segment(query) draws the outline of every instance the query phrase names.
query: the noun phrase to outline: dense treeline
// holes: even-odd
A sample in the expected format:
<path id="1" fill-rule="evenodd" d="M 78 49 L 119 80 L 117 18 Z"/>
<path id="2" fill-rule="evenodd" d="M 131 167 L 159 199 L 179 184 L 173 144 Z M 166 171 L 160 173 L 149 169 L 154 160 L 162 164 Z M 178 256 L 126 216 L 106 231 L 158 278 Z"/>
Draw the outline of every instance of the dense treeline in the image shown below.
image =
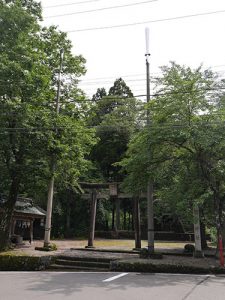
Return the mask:
<path id="1" fill-rule="evenodd" d="M 224 226 L 225 172 L 224 111 L 224 81 L 217 78 L 216 74 L 201 67 L 194 70 L 174 63 L 162 68 L 162 76 L 154 80 L 155 92 L 148 106 L 136 98 L 122 78 L 116 79 L 113 85 L 108 92 L 103 88 L 99 88 L 90 101 L 78 87 L 78 77 L 85 74 L 85 59 L 80 55 L 73 55 L 72 45 L 66 34 L 53 27 L 41 27 L 41 6 L 33 0 L 16 1 L 10 0 L 0 0 L 0 169 L 0 192 L 7 200 L 1 204 L 0 235 L 0 250 L 7 248 L 9 244 L 9 231 L 12 214 L 18 194 L 33 198 L 36 203 L 46 208 L 48 184 L 51 173 L 51 164 L 53 155 L 57 162 L 55 173 L 55 189 L 53 215 L 53 237 L 65 236 L 72 237 L 86 234 L 89 226 L 89 202 L 82 197 L 84 191 L 78 183 L 82 181 L 97 182 L 122 182 L 121 189 L 137 196 L 146 190 L 146 184 L 150 177 L 154 183 L 154 197 L 157 216 L 167 213 L 178 214 L 184 222 L 192 223 L 192 215 L 193 205 L 197 203 L 201 210 L 202 222 L 210 229 L 216 228 L 218 235 L 223 234 Z M 98 202 L 96 229 L 109 230 L 114 228 L 115 208 L 114 203 L 106 199 Z M 127 200 L 121 203 L 121 228 L 131 230 L 133 225 L 131 201 Z M 56 114 L 56 97 L 61 49 L 65 49 L 61 82 L 60 113 Z M 141 205 L 143 224 L 146 224 L 145 201 Z M 150 111 L 150 124 L 146 126 L 146 109 Z"/>

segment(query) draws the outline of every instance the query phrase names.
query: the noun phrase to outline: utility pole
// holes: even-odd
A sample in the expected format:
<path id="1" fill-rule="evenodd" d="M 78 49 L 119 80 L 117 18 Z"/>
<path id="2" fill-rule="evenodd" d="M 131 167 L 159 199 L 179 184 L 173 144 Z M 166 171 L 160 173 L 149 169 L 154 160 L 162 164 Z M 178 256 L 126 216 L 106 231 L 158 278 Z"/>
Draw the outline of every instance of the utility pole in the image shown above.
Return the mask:
<path id="1" fill-rule="evenodd" d="M 153 184 L 151 179 L 148 179 L 147 188 L 147 210 L 148 230 L 148 253 L 153 255 L 154 251 L 154 223 L 153 202 Z M 146 79 L 147 103 L 149 103 L 150 99 L 150 67 L 149 60 L 150 56 L 149 49 L 149 28 L 145 28 L 146 46 L 146 55 L 145 53 L 146 61 Z M 149 108 L 147 108 L 147 125 L 148 129 L 150 129 L 151 121 Z"/>
<path id="2" fill-rule="evenodd" d="M 56 159 L 54 155 L 54 153 L 51 158 L 51 167 L 50 165 L 51 171 L 51 177 L 49 182 L 48 191 L 47 211 L 46 216 L 45 230 L 44 243 L 44 247 L 48 247 L 50 244 L 51 227 L 52 211 L 53 200 L 54 190 L 54 184 L 56 164 Z M 63 63 L 64 51 L 62 48 L 60 51 L 60 67 L 58 77 L 57 95 L 56 100 L 56 115 L 60 114 L 59 113 L 59 103 L 61 91 L 61 76 Z M 57 133 L 57 128 L 56 131 Z"/>

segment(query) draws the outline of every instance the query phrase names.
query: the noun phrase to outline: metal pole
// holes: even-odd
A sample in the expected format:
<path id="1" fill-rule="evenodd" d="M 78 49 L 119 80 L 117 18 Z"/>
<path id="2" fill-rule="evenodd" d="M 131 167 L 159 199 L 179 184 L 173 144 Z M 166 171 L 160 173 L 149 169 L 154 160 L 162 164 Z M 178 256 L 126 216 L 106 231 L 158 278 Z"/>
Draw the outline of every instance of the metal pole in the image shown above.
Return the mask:
<path id="1" fill-rule="evenodd" d="M 154 251 L 154 223 L 153 202 L 153 184 L 151 180 L 152 179 L 149 179 L 147 185 L 147 210 L 148 230 L 148 253 L 153 255 Z M 150 68 L 149 59 L 150 55 L 149 50 L 149 32 L 147 27 L 146 29 L 146 55 L 145 53 L 146 59 L 146 79 L 147 103 L 149 103 L 150 99 Z M 151 122 L 149 109 L 147 106 L 147 126 L 149 130 Z"/>
<path id="2" fill-rule="evenodd" d="M 45 230 L 44 243 L 44 247 L 48 247 L 50 244 L 51 227 L 52 211 L 53 200 L 54 190 L 54 176 L 56 165 L 56 160 L 54 155 L 52 156 L 51 169 L 51 177 L 49 182 L 48 193 L 47 209 L 46 216 Z M 61 89 L 61 77 L 63 62 L 64 51 L 62 48 L 60 51 L 60 67 L 58 77 L 58 84 L 56 102 L 56 113 L 58 116 L 59 112 L 59 104 Z"/>

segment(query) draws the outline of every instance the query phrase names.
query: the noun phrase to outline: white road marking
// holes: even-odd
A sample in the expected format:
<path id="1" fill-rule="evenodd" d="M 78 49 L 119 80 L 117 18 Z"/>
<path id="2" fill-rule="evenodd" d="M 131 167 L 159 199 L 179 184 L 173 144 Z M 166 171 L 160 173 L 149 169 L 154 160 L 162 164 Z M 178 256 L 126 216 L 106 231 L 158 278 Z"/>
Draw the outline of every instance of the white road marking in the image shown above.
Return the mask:
<path id="1" fill-rule="evenodd" d="M 103 282 L 109 282 L 117 279 L 124 276 L 128 275 L 128 273 L 121 273 L 121 274 L 111 277 L 107 279 L 103 280 Z"/>

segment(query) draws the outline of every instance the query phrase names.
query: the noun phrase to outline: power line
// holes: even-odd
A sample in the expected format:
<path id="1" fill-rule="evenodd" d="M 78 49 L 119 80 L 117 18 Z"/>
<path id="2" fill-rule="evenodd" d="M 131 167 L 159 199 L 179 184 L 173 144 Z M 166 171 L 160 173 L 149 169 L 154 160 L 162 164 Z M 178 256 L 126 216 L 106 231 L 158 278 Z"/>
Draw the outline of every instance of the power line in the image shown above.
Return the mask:
<path id="1" fill-rule="evenodd" d="M 156 2 L 159 0 L 149 0 L 147 1 L 137 2 L 135 3 L 120 5 L 108 7 L 99 8 L 90 10 L 81 11 L 69 13 L 61 14 L 57 15 L 53 15 L 44 17 L 45 19 L 48 18 L 62 17 L 67 16 L 79 14 L 91 13 L 101 11 L 115 9 L 119 8 L 123 8 L 127 7 L 140 5 L 145 4 L 152 2 Z"/>
<path id="2" fill-rule="evenodd" d="M 203 88 L 190 91 L 173 91 L 161 92 L 157 92 L 149 96 L 153 97 L 163 96 L 176 95 L 190 94 L 197 93 L 203 91 L 208 92 L 213 91 L 217 92 L 225 90 L 225 87 L 218 87 L 216 88 Z M 112 95 L 106 96 L 105 100 L 111 100 L 115 99 L 124 100 L 133 100 L 134 98 L 145 97 L 146 97 L 146 94 L 137 94 L 139 95 L 135 95 L 132 97 L 123 97 L 115 95 L 116 96 Z M 91 99 L 70 99 L 68 100 L 59 102 L 62 104 L 69 104 L 74 103 L 81 104 L 84 102 L 90 102 L 95 103 L 97 102 Z M 41 103 L 43 104 L 36 103 L 38 104 L 30 103 L 19 103 L 25 105 L 30 104 L 28 105 L 46 106 L 48 107 L 56 102 L 52 102 Z M 142 103 L 145 104 L 147 103 Z"/>
<path id="3" fill-rule="evenodd" d="M 87 3 L 96 2 L 103 1 L 101 0 L 90 0 L 86 1 L 76 2 L 70 3 L 60 4 L 48 6 L 43 6 L 44 9 L 59 7 L 66 6 L 78 5 Z"/>
<path id="4" fill-rule="evenodd" d="M 84 85 L 82 84 L 91 85 L 95 85 L 100 83 L 100 82 L 96 82 L 88 81 L 90 82 L 84 81 L 86 82 L 79 82 L 79 85 Z M 146 81 L 146 79 L 144 78 L 142 79 L 129 79 L 125 81 L 127 82 L 133 82 Z M 101 83 L 108 84 L 112 83 L 112 81 L 102 81 Z"/>
<path id="5" fill-rule="evenodd" d="M 198 120 L 200 121 L 195 123 L 189 124 L 179 124 L 172 123 L 158 124 L 154 124 L 148 125 L 148 127 L 144 126 L 143 127 L 141 123 L 136 125 L 141 125 L 141 129 L 139 126 L 139 130 L 149 128 L 149 127 L 153 129 L 170 128 L 176 129 L 183 128 L 189 128 L 196 129 L 200 126 L 212 126 L 221 125 L 225 126 L 225 121 L 204 121 Z M 60 130 L 67 129 L 71 129 L 71 126 L 61 126 L 59 127 L 29 127 L 31 128 L 23 127 L 17 127 L 13 128 L 5 127 L 0 128 L 0 131 L 2 135 L 1 131 L 5 131 L 5 134 L 9 134 L 7 133 L 12 132 L 29 133 L 27 134 L 33 133 L 37 133 L 45 131 L 55 131 L 56 129 Z M 127 125 L 98 125 L 96 126 L 85 126 L 82 128 L 76 128 L 76 132 L 82 132 L 86 130 L 88 131 L 91 129 L 99 129 L 104 131 L 108 131 L 118 129 L 124 129 L 124 130 L 128 128 Z"/>
<path id="6" fill-rule="evenodd" d="M 131 23 L 125 24 L 114 25 L 108 26 L 97 27 L 78 29 L 65 31 L 68 33 L 72 33 L 81 32 L 98 30 L 111 29 L 125 27 L 140 25 L 152 23 L 164 22 L 168 21 L 184 19 L 195 17 L 211 15 L 215 14 L 224 13 L 225 11 L 225 10 L 217 10 L 219 11 L 214 11 L 202 13 L 193 14 L 180 16 L 168 18 L 161 19 L 151 20 L 140 22 Z"/>

